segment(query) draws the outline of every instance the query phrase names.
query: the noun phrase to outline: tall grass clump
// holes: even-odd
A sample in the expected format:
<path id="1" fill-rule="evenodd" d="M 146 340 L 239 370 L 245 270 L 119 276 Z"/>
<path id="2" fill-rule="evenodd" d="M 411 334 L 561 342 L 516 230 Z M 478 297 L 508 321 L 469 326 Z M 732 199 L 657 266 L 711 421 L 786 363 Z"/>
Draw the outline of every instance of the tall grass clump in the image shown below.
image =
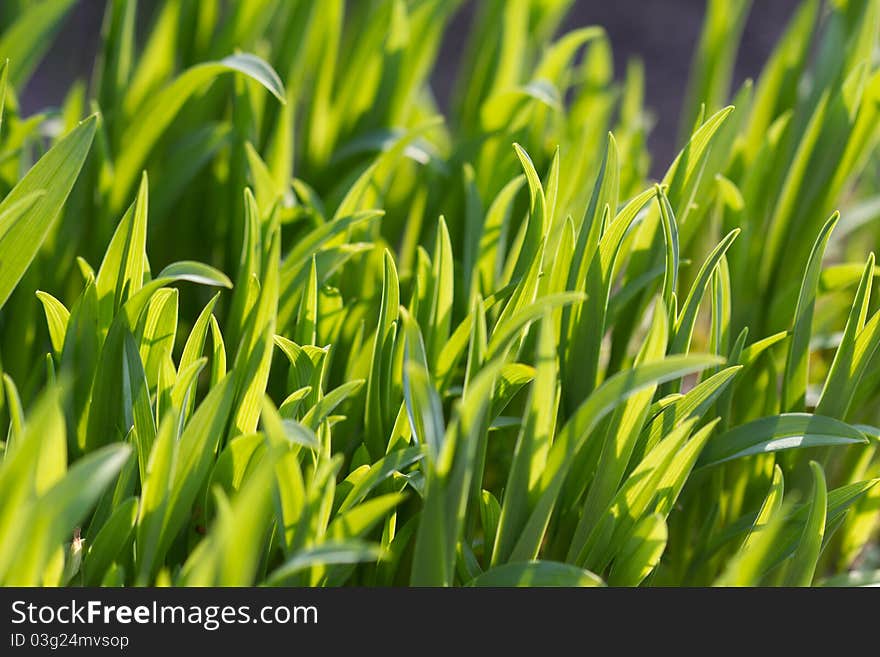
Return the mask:
<path id="1" fill-rule="evenodd" d="M 429 84 L 446 26 L 462 3 L 448 0 L 254 0 L 246 2 L 163 0 L 150 26 L 139 25 L 136 0 L 107 0 L 100 47 L 89 81 L 73 80 L 62 105 L 25 117 L 17 100 L 75 0 L 5 1 L 0 9 L 0 365 L 2 380 L 0 468 L 0 585 L 791 585 L 872 583 L 880 580 L 876 535 L 880 511 L 880 328 L 873 252 L 880 236 L 880 117 L 879 0 L 807 0 L 797 9 L 757 80 L 729 88 L 748 0 L 709 0 L 681 118 L 680 152 L 658 182 L 650 180 L 644 66 L 637 60 L 614 72 L 609 41 L 600 26 L 558 34 L 571 0 L 486 0 L 477 5 L 449 109 L 442 112 Z"/>

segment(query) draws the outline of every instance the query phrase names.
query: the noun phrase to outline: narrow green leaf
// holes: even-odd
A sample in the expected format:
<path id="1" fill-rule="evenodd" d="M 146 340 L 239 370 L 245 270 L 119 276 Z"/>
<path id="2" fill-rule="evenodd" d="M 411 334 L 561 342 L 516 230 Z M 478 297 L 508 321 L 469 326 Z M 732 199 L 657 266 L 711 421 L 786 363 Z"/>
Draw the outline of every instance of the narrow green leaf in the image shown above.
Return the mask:
<path id="1" fill-rule="evenodd" d="M 238 72 L 257 82 L 271 92 L 281 103 L 285 103 L 286 94 L 276 72 L 265 62 L 253 54 L 242 53 L 228 56 L 221 60 L 197 65 L 189 69 L 160 91 L 151 97 L 127 124 L 119 141 L 127 145 L 116 163 L 116 176 L 110 198 L 110 206 L 117 210 L 124 201 L 139 171 L 144 168 L 144 164 L 156 143 L 175 118 L 184 104 L 195 92 L 221 74 L 229 72 Z"/>
<path id="2" fill-rule="evenodd" d="M 36 295 L 42 303 L 46 317 L 47 324 L 53 349 L 59 355 L 63 348 L 70 314 L 66 307 L 59 301 L 49 293 L 41 291 L 37 291 Z"/>
<path id="3" fill-rule="evenodd" d="M 91 546 L 87 546 L 87 552 L 82 567 L 84 584 L 91 586 L 98 586 L 114 560 L 124 553 L 130 546 L 138 513 L 138 498 L 131 497 L 114 509 L 113 513 L 97 534 Z"/>
<path id="4" fill-rule="evenodd" d="M 715 437 L 708 443 L 698 463 L 698 467 L 708 467 L 742 457 L 791 449 L 808 447 L 855 444 L 866 444 L 868 439 L 863 434 L 852 426 L 830 417 L 803 413 L 790 413 L 762 418 L 736 427 L 725 433 Z"/>
<path id="5" fill-rule="evenodd" d="M 328 541 L 313 547 L 297 552 L 281 565 L 270 573 L 267 579 L 267 583 L 274 586 L 281 585 L 296 575 L 316 566 L 326 566 L 340 564 L 352 564 L 375 561 L 380 557 L 380 546 L 360 540 L 349 540 L 341 541 Z"/>
<path id="6" fill-rule="evenodd" d="M 61 140 L 37 162 L 0 203 L 0 308 L 4 304 L 22 277 L 55 223 L 85 161 L 97 126 L 97 116 L 91 116 Z M 12 208 L 22 209 L 27 198 L 27 210 L 11 213 Z M 38 197 L 33 196 L 37 192 L 44 192 Z"/>
<path id="7" fill-rule="evenodd" d="M 86 514 L 98 500 L 99 496 L 118 474 L 130 456 L 130 447 L 121 444 L 107 446 L 88 455 L 76 462 L 62 479 L 49 489 L 38 501 L 35 509 L 34 522 L 30 524 L 24 537 L 18 542 L 22 546 L 20 562 L 11 570 L 5 583 L 12 586 L 33 585 L 38 582 L 53 550 L 63 542 L 83 520 Z"/>
<path id="8" fill-rule="evenodd" d="M 702 265 L 684 303 L 675 323 L 675 333 L 670 346 L 670 353 L 685 353 L 689 350 L 700 304 L 712 276 L 724 255 L 739 234 L 740 229 L 734 229 L 714 248 Z"/>
<path id="9" fill-rule="evenodd" d="M 784 479 L 782 470 L 779 465 L 775 465 L 771 485 L 752 527 L 742 546 L 741 550 L 746 551 L 750 549 L 762 530 L 765 529 L 768 524 L 780 511 L 782 506 L 784 491 Z"/>
<path id="10" fill-rule="evenodd" d="M 809 512 L 802 536 L 795 553 L 791 556 L 785 578 L 786 586 L 808 586 L 812 583 L 821 548 L 826 525 L 827 511 L 827 491 L 824 473 L 820 465 L 813 460 L 810 464 L 813 480 L 813 484 L 809 508 Z"/>

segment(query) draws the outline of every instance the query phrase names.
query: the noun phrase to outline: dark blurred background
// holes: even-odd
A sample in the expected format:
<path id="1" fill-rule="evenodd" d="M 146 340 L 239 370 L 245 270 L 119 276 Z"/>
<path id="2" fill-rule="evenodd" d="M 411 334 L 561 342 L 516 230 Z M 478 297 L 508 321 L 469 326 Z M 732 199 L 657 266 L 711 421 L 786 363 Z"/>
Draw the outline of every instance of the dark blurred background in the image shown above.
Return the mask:
<path id="1" fill-rule="evenodd" d="M 661 172 L 674 154 L 678 115 L 684 96 L 689 68 L 703 19 L 705 0 L 577 0 L 563 25 L 565 30 L 591 24 L 603 25 L 609 34 L 614 51 L 616 70 L 622 72 L 628 59 L 638 56 L 645 61 L 647 102 L 657 121 L 649 142 L 655 166 Z M 27 112 L 60 102 L 73 78 L 87 75 L 99 44 L 101 23 L 105 2 L 101 0 L 80 0 L 60 30 L 52 48 L 26 90 L 22 102 Z M 749 77 L 756 77 L 799 0 L 755 0 L 745 27 L 734 77 L 734 87 Z M 436 93 L 442 102 L 448 97 L 475 0 L 468 0 L 448 30 L 433 81 Z M 144 22 L 150 20 L 155 0 L 141 0 L 140 7 Z"/>

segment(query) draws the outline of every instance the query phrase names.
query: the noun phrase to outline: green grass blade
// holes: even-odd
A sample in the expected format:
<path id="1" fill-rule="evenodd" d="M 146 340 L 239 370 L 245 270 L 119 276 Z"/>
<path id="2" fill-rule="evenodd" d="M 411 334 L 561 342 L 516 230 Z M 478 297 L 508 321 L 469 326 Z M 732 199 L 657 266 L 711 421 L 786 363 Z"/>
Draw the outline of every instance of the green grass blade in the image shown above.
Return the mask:
<path id="1" fill-rule="evenodd" d="M 699 467 L 708 467 L 746 456 L 807 447 L 858 444 L 864 444 L 868 441 L 864 434 L 850 425 L 830 417 L 803 413 L 789 413 L 759 419 L 736 427 L 710 441 L 700 458 Z"/>
<path id="2" fill-rule="evenodd" d="M 131 497 L 114 509 L 113 513 L 97 533 L 94 540 L 87 550 L 82 566 L 83 580 L 84 584 L 92 586 L 100 585 L 102 579 L 116 558 L 130 548 L 138 513 L 138 498 Z"/>
<path id="3" fill-rule="evenodd" d="M 49 293 L 42 291 L 37 291 L 37 295 L 43 306 L 46 317 L 47 324 L 53 349 L 59 355 L 62 351 L 63 347 L 70 315 L 70 313 L 64 305 Z"/>
<path id="4" fill-rule="evenodd" d="M 880 343 L 880 312 L 874 314 L 870 321 L 866 323 L 868 309 L 874 272 L 874 256 L 871 254 L 865 267 L 850 313 L 844 332 L 825 380 L 823 389 L 815 412 L 840 417 L 846 417 L 856 391 L 865 371 Z"/>
<path id="5" fill-rule="evenodd" d="M 52 551 L 64 541 L 83 520 L 88 511 L 96 504 L 100 495 L 118 474 L 130 455 L 130 448 L 126 445 L 111 445 L 86 456 L 73 465 L 64 477 L 48 490 L 38 501 L 35 508 L 35 520 L 19 543 L 22 547 L 21 560 L 8 576 L 5 584 L 13 586 L 39 583 Z"/>
<path id="6" fill-rule="evenodd" d="M 483 573 L 469 582 L 467 586 L 480 587 L 590 587 L 603 586 L 604 582 L 596 575 L 588 571 L 568 564 L 545 561 L 535 561 L 531 562 L 511 563 L 495 567 Z"/>
<path id="7" fill-rule="evenodd" d="M 36 255 L 40 247 L 52 229 L 85 161 L 97 126 L 97 116 L 92 116 L 68 134 L 37 162 L 0 203 L 0 308 L 5 303 Z M 22 213 L 12 216 L 7 212 L 25 199 L 30 199 L 28 209 Z M 33 196 L 35 192 L 44 192 L 37 199 Z"/>
<path id="8" fill-rule="evenodd" d="M 283 564 L 271 572 L 267 579 L 267 583 L 273 586 L 282 585 L 293 577 L 316 566 L 326 566 L 342 564 L 351 564 L 375 561 L 380 555 L 379 546 L 362 540 L 348 540 L 344 541 L 329 541 L 296 553 Z"/>
<path id="9" fill-rule="evenodd" d="M 640 520 L 616 559 L 608 578 L 608 585 L 613 586 L 638 586 L 653 570 L 658 564 L 667 544 L 668 536 L 667 525 L 663 514 L 655 513 Z"/>
<path id="10" fill-rule="evenodd" d="M 544 312 L 541 323 L 536 354 L 535 377 L 533 381 L 526 412 L 516 443 L 506 485 L 492 558 L 492 565 L 508 561 L 516 541 L 528 517 L 530 507 L 534 502 L 538 483 L 545 466 L 557 423 L 558 392 L 557 387 L 558 367 L 556 359 L 555 333 L 549 310 Z M 537 558 L 537 552 L 530 557 Z"/>
<path id="11" fill-rule="evenodd" d="M 824 472 L 819 464 L 811 461 L 810 466 L 813 478 L 813 487 L 809 507 L 809 512 L 802 536 L 795 552 L 791 557 L 786 571 L 785 582 L 787 586 L 809 586 L 812 582 L 822 545 L 823 536 L 826 528 L 827 508 L 827 491 Z"/>
<path id="12" fill-rule="evenodd" d="M 576 559 L 598 517 L 612 501 L 623 478 L 648 414 L 651 401 L 656 391 L 656 386 L 647 386 L 644 390 L 637 392 L 619 405 L 610 419 L 595 469 L 596 474 L 590 484 L 577 526 L 571 542 L 566 560 L 571 562 Z M 662 359 L 666 352 L 668 340 L 669 318 L 659 299 L 650 330 L 636 360 L 636 365 Z"/>
<path id="13" fill-rule="evenodd" d="M 794 315 L 792 334 L 787 356 L 785 372 L 782 382 L 782 407 L 784 411 L 799 411 L 804 409 L 809 370 L 809 342 L 812 331 L 812 323 L 818 288 L 822 260 L 831 234 L 839 220 L 839 214 L 835 213 L 824 225 L 813 247 L 802 282 Z"/>
<path id="14" fill-rule="evenodd" d="M 378 458 L 385 453 L 389 435 L 386 426 L 389 409 L 383 403 L 383 399 L 387 399 L 387 387 L 391 384 L 384 375 L 383 364 L 391 350 L 398 318 L 399 304 L 399 283 L 395 264 L 390 252 L 386 251 L 384 255 L 383 286 L 378 322 L 374 339 L 369 377 L 367 381 L 365 418 L 366 426 L 366 444 L 374 458 Z"/>
<path id="15" fill-rule="evenodd" d="M 760 533 L 782 509 L 782 505 L 784 492 L 784 479 L 783 472 L 779 465 L 775 465 L 771 485 L 748 535 L 743 543 L 741 550 L 748 551 L 758 539 Z"/>
<path id="16" fill-rule="evenodd" d="M 740 233 L 739 229 L 735 229 L 724 237 L 722 241 L 713 249 L 702 265 L 684 303 L 675 323 L 675 332 L 670 345 L 670 353 L 687 353 L 690 347 L 699 308 L 708 285 L 713 274 L 727 251 Z"/>

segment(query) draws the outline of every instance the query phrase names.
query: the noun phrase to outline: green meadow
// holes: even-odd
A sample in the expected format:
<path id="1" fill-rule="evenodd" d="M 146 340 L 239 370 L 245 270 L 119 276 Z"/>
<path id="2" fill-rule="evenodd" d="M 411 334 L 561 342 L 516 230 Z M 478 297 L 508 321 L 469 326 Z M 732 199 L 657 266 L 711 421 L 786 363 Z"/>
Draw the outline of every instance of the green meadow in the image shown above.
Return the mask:
<path id="1" fill-rule="evenodd" d="M 877 530 L 880 517 L 880 316 L 874 252 L 880 242 L 880 0 L 805 0 L 791 17 L 759 76 L 734 89 L 730 83 L 750 0 L 708 0 L 679 122 L 679 155 L 657 163 L 646 146 L 653 119 L 643 96 L 652 63 L 635 61 L 615 71 L 610 41 L 600 25 L 560 31 L 571 0 L 485 0 L 477 4 L 451 98 L 438 100 L 429 83 L 458 0 L 163 0 L 150 23 L 138 20 L 136 0 L 107 0 L 98 54 L 88 78 L 69 80 L 61 104 L 27 115 L 18 100 L 77 0 L 3 1 L 0 23 L 0 585 L 177 586 L 761 586 L 860 585 L 880 582 Z"/>

